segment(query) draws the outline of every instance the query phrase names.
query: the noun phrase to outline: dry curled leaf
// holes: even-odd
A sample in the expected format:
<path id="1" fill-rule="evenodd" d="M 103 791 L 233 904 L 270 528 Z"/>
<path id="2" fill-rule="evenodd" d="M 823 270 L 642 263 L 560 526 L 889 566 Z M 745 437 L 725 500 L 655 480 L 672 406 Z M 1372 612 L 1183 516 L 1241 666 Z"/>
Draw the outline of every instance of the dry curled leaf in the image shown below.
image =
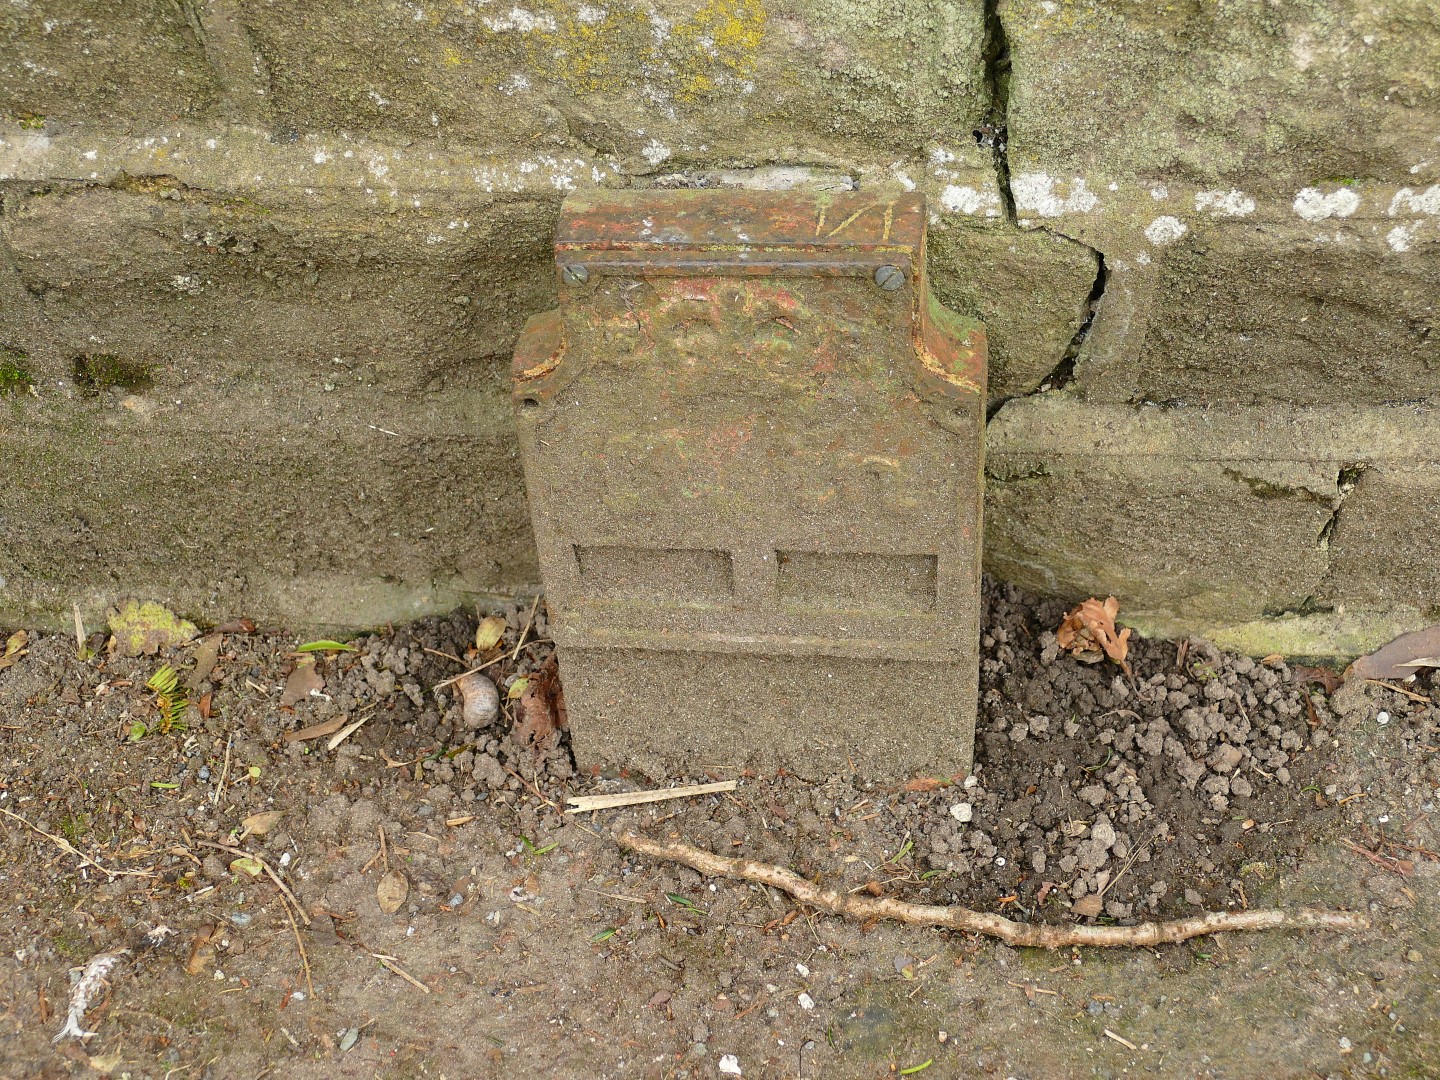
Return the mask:
<path id="1" fill-rule="evenodd" d="M 1294 677 L 1302 684 L 1318 683 L 1322 688 L 1327 696 L 1332 695 L 1344 681 L 1342 676 L 1328 668 L 1322 667 L 1311 667 L 1296 665 L 1291 668 Z"/>
<path id="2" fill-rule="evenodd" d="M 243 839 L 247 834 L 264 835 L 283 817 L 283 811 L 273 810 L 256 813 L 249 816 L 242 820 L 243 831 L 240 838 Z"/>
<path id="3" fill-rule="evenodd" d="M 1066 614 L 1057 632 L 1057 642 L 1060 648 L 1071 653 L 1077 659 L 1087 663 L 1097 663 L 1107 656 L 1129 676 L 1130 672 L 1127 660 L 1130 628 L 1117 629 L 1115 619 L 1119 609 L 1118 599 L 1110 595 L 1103 603 L 1095 598 L 1087 599 Z"/>
<path id="4" fill-rule="evenodd" d="M 1399 636 L 1373 653 L 1355 660 L 1346 673 L 1346 678 L 1353 677 L 1373 679 L 1404 679 L 1425 667 L 1440 667 L 1440 625 L 1435 625 Z"/>
<path id="5" fill-rule="evenodd" d="M 1102 897 L 1097 893 L 1091 893 L 1074 902 L 1071 908 L 1072 913 L 1084 917 L 1098 917 L 1103 910 Z"/>
<path id="6" fill-rule="evenodd" d="M 515 708 L 515 734 L 517 743 L 531 747 L 537 755 L 545 753 L 557 746 L 560 732 L 568 728 L 568 718 L 556 660 L 553 654 L 538 670 L 531 674 Z"/>
<path id="7" fill-rule="evenodd" d="M 408 898 L 409 886 L 406 877 L 397 870 L 391 870 L 382 877 L 376 888 L 376 899 L 381 911 L 386 914 L 395 914 Z"/>
<path id="8" fill-rule="evenodd" d="M 29 638 L 27 631 L 22 629 L 14 632 L 7 639 L 3 654 L 0 658 L 0 670 L 10 667 L 21 657 L 26 654 L 26 648 Z"/>
<path id="9" fill-rule="evenodd" d="M 496 647 L 502 639 L 507 626 L 507 620 L 500 616 L 493 615 L 485 618 L 479 623 L 475 637 L 475 647 L 479 652 L 484 653 Z"/>
<path id="10" fill-rule="evenodd" d="M 194 665 L 186 677 L 186 684 L 189 688 L 198 690 L 203 682 L 207 680 L 213 671 L 218 661 L 219 652 L 223 643 L 223 636 L 217 633 L 212 633 L 201 640 L 194 652 Z"/>
<path id="11" fill-rule="evenodd" d="M 325 684 L 323 677 L 317 672 L 315 657 L 309 655 L 299 658 L 287 679 L 280 703 L 282 707 L 294 705 L 304 700 L 314 691 L 323 690 Z"/>
<path id="12" fill-rule="evenodd" d="M 215 947 L 212 941 L 218 928 L 215 923 L 205 923 L 197 929 L 192 939 L 191 948 L 185 966 L 186 973 L 194 977 L 209 967 L 215 956 Z"/>
<path id="13" fill-rule="evenodd" d="M 346 724 L 347 718 L 344 713 L 329 720 L 318 723 L 293 732 L 287 732 L 282 735 L 282 739 L 286 742 L 299 742 L 330 735 L 340 730 Z"/>

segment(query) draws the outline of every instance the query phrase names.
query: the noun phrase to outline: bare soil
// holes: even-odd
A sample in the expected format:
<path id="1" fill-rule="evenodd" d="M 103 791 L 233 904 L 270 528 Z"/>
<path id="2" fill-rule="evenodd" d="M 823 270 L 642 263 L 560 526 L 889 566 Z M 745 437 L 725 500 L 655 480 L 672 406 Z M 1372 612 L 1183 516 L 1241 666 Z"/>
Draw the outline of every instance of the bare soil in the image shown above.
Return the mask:
<path id="1" fill-rule="evenodd" d="M 319 654 L 320 687 L 304 685 L 293 635 L 231 629 L 152 658 L 77 657 L 74 639 L 36 635 L 0 682 L 0 1040 L 0 1076 L 263 1077 L 720 1077 L 745 1077 L 1440 1076 L 1440 873 L 1433 815 L 1440 792 L 1440 687 L 1429 672 L 1398 688 L 1350 682 L 1330 697 L 1280 662 L 1229 656 L 1201 642 L 1133 641 L 1130 679 L 1111 663 L 1089 666 L 1059 652 L 1054 637 L 1064 606 L 989 585 L 982 655 L 982 705 L 974 774 L 872 784 L 852 776 L 757 774 L 740 761 L 685 780 L 739 779 L 735 793 L 583 815 L 561 814 L 566 796 L 632 789 L 639 778 L 577 774 L 565 739 L 540 752 L 513 733 L 508 686 L 549 659 L 543 606 L 508 604 L 502 659 L 490 667 L 504 706 L 494 721 L 466 717 L 454 686 L 433 689 L 474 662 L 475 616 L 465 613 L 357 637 L 352 651 Z M 891 924 L 858 925 L 800 909 L 780 894 L 622 853 L 609 837 L 625 827 L 791 868 L 824 883 L 926 903 L 958 903 L 1022 920 L 1134 922 L 1245 907 L 1307 905 L 1368 911 L 1374 928 L 1360 933 L 1229 934 L 1153 950 L 1046 952 Z M 50 1041 L 64 1023 L 75 968 L 126 947 L 83 1022 L 93 1039 Z M 185 729 L 163 732 L 147 679 L 162 662 L 192 671 Z M 302 909 L 294 930 L 276 886 L 215 844 L 258 856 L 289 885 Z M 340 745 L 284 737 L 324 721 L 366 721 Z M 409 891 L 393 914 L 376 897 L 386 878 Z M 266 831 L 242 835 L 247 816 L 279 810 Z M 140 940 L 158 925 L 175 932 L 155 949 Z"/>

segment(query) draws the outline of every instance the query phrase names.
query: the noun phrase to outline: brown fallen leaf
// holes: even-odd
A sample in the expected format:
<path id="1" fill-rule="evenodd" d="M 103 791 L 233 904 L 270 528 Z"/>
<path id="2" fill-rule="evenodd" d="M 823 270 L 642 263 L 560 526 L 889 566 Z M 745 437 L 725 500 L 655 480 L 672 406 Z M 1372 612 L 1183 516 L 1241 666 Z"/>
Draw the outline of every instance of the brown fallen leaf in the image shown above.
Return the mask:
<path id="1" fill-rule="evenodd" d="M 212 941 L 217 929 L 215 923 L 206 923 L 197 929 L 193 938 L 190 952 L 184 968 L 188 975 L 194 976 L 199 974 L 210 966 L 216 951 Z"/>
<path id="2" fill-rule="evenodd" d="M 1355 660 L 1345 672 L 1345 678 L 1388 679 L 1405 679 L 1425 666 L 1440 666 L 1440 624 L 1417 631 L 1401 635 L 1374 652 Z"/>
<path id="3" fill-rule="evenodd" d="M 0 658 L 0 670 L 10 667 L 26 654 L 26 648 L 29 638 L 27 630 L 22 629 L 14 632 L 7 639 L 3 654 Z"/>
<path id="4" fill-rule="evenodd" d="M 1101 896 L 1097 893 L 1091 893 L 1074 902 L 1071 908 L 1072 912 L 1083 917 L 1096 917 L 1100 915 L 1103 909 Z"/>
<path id="5" fill-rule="evenodd" d="M 278 810 L 255 813 L 242 820 L 243 831 L 239 839 L 243 839 L 249 835 L 265 835 L 281 818 L 285 812 Z"/>
<path id="6" fill-rule="evenodd" d="M 386 914 L 395 914 L 408 898 L 409 887 L 408 882 L 404 875 L 397 870 L 390 870 L 381 879 L 376 888 L 376 899 L 381 911 Z"/>
<path id="7" fill-rule="evenodd" d="M 501 616 L 493 615 L 484 619 L 480 622 L 475 635 L 475 646 L 478 651 L 483 654 L 496 647 L 500 642 L 507 627 L 507 620 Z"/>
<path id="8" fill-rule="evenodd" d="M 1328 668 L 1296 665 L 1291 669 L 1294 676 L 1301 684 L 1316 683 L 1320 684 L 1327 696 L 1332 694 L 1343 684 L 1344 676 Z"/>
<path id="9" fill-rule="evenodd" d="M 1087 663 L 1097 663 L 1107 656 L 1129 676 L 1128 655 L 1128 641 L 1132 631 L 1128 628 L 1117 630 L 1115 619 L 1119 609 L 1118 599 L 1110 595 L 1103 603 L 1095 598 L 1087 599 L 1065 615 L 1057 632 L 1057 642 L 1061 649 L 1071 652 L 1077 659 Z"/>
<path id="10" fill-rule="evenodd" d="M 194 655 L 194 665 L 186 677 L 186 685 L 192 689 L 198 689 L 201 683 L 208 678 L 216 665 L 223 640 L 223 636 L 217 633 L 212 633 L 201 640 L 196 647 Z"/>
<path id="11" fill-rule="evenodd" d="M 314 691 L 323 690 L 325 684 L 322 676 L 317 672 L 315 656 L 304 656 L 297 661 L 286 682 L 280 703 L 282 707 L 294 705 L 304 700 Z"/>
<path id="12" fill-rule="evenodd" d="M 86 1062 L 92 1070 L 101 1075 L 110 1076 L 123 1064 L 123 1056 L 118 1050 L 108 1054 L 89 1056 Z"/>
<path id="13" fill-rule="evenodd" d="M 330 720 L 308 726 L 297 731 L 284 733 L 281 738 L 287 742 L 293 742 L 304 741 L 333 734 L 338 731 L 346 724 L 348 717 L 343 713 Z"/>
<path id="14" fill-rule="evenodd" d="M 241 618 L 223 624 L 216 628 L 218 633 L 253 634 L 256 630 L 256 625 L 253 620 L 246 618 Z"/>
<path id="15" fill-rule="evenodd" d="M 527 684 L 516 705 L 514 734 L 518 743 L 531 747 L 537 755 L 546 753 L 557 745 L 560 732 L 568 728 L 568 717 L 559 680 L 556 657 L 552 655 L 539 669 L 530 675 Z"/>
<path id="16" fill-rule="evenodd" d="M 108 645 L 110 653 L 128 657 L 156 654 L 159 650 L 184 644 L 198 635 L 198 627 L 158 603 L 128 600 L 117 608 L 112 608 L 106 613 L 112 635 Z"/>

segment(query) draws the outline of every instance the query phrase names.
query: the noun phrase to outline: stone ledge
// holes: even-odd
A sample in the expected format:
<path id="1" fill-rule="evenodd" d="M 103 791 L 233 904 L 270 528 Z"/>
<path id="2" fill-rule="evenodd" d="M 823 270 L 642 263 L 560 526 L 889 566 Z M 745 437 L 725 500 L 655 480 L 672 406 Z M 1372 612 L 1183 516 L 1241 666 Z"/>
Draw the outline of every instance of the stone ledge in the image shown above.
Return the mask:
<path id="1" fill-rule="evenodd" d="M 1432 549 L 1440 522 L 1440 411 L 1432 406 L 1159 408 L 1093 404 L 1065 394 L 1046 394 L 1009 402 L 992 421 L 987 442 L 987 567 L 998 576 L 1069 598 L 1112 593 L 1121 597 L 1127 622 L 1150 634 L 1195 633 L 1245 651 L 1350 657 L 1436 619 L 1440 584 Z"/>

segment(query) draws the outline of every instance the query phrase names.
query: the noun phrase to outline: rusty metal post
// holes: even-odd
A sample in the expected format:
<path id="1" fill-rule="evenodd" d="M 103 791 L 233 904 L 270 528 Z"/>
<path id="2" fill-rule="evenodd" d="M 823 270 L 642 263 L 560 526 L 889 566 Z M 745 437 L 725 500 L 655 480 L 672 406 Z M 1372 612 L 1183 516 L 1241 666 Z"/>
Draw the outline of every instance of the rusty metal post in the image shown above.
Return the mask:
<path id="1" fill-rule="evenodd" d="M 852 768 L 867 776 L 962 772 L 971 765 L 976 694 L 986 347 L 982 326 L 942 308 L 925 281 L 926 208 L 922 197 L 647 190 L 567 199 L 555 244 L 561 308 L 530 320 L 515 351 L 515 406 L 529 498 L 577 758 L 582 766 L 631 767 L 655 776 L 712 766 L 785 765 L 804 775 Z"/>

